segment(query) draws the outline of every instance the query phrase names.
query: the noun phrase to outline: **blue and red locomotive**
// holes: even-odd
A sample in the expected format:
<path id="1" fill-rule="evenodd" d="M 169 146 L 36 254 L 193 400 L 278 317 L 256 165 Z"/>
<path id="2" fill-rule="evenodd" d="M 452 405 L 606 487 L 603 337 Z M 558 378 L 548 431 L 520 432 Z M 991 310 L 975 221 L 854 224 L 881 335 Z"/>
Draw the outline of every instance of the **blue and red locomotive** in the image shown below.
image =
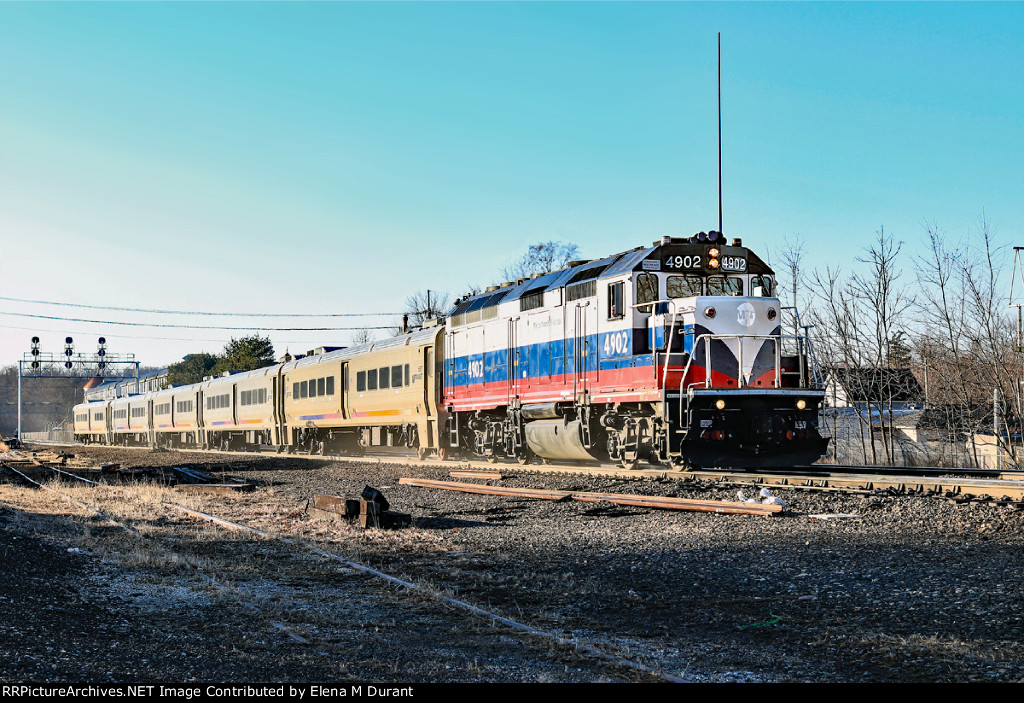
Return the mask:
<path id="1" fill-rule="evenodd" d="M 825 392 L 806 331 L 794 323 L 793 334 L 783 334 L 783 309 L 775 293 L 774 272 L 736 238 L 728 245 L 718 232 L 701 233 L 689 239 L 670 238 L 599 260 L 576 263 L 562 270 L 497 286 L 458 302 L 447 318 L 443 352 L 447 445 L 477 456 L 559 460 L 612 460 L 634 468 L 640 460 L 688 466 L 783 467 L 811 464 L 824 453 L 828 440 L 819 434 L 818 411 Z"/>

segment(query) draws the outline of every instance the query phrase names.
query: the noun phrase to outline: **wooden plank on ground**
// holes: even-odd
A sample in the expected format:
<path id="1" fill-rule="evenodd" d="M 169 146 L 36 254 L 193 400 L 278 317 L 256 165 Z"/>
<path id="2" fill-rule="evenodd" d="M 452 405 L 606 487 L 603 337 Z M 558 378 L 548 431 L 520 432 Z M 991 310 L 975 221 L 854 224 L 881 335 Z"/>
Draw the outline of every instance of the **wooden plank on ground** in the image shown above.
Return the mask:
<path id="1" fill-rule="evenodd" d="M 664 509 L 734 514 L 775 515 L 782 512 L 783 506 L 752 503 L 675 498 L 671 497 L 649 496 L 592 492 L 578 492 L 494 486 L 403 477 L 398 481 L 401 485 L 459 491 L 470 493 L 561 501 L 568 500 L 576 500 L 584 502 L 606 502 L 619 505 Z"/>
<path id="2" fill-rule="evenodd" d="M 465 469 L 461 470 L 450 470 L 449 475 L 453 477 L 486 479 L 495 480 L 499 480 L 503 479 L 503 475 L 499 471 L 493 470 L 480 470 Z"/>

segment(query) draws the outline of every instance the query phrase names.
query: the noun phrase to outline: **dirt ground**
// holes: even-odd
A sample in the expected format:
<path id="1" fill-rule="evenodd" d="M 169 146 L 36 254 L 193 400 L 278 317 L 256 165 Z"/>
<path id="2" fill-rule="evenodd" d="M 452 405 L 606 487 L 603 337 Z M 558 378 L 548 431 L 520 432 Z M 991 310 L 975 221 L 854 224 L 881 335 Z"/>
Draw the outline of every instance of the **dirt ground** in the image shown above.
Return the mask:
<path id="1" fill-rule="evenodd" d="M 0 499 L 0 681 L 262 681 L 519 682 L 657 681 L 662 672 L 696 681 L 1017 681 L 1024 679 L 1022 513 L 1010 507 L 958 503 L 927 497 L 776 491 L 787 504 L 785 515 L 773 518 L 669 511 L 473 495 L 398 485 L 402 475 L 451 480 L 447 470 L 389 458 L 325 462 L 289 456 L 240 457 L 217 471 L 257 483 L 256 491 L 229 495 L 193 495 L 144 483 L 121 486 L 59 485 L 89 509 L 3 476 Z M 737 489 L 657 481 L 525 474 L 515 466 L 501 466 L 505 485 L 734 500 Z M 396 510 L 413 514 L 413 526 L 397 531 L 369 530 L 307 512 L 312 492 L 356 498 L 366 484 L 381 489 Z M 136 467 L 224 465 L 225 455 L 75 448 L 77 455 Z M 447 605 L 432 593 L 452 597 L 653 670 L 649 673 L 615 664 L 543 636 L 529 635 Z M 224 529 L 169 508 L 171 501 L 293 539 L 292 544 Z M 311 552 L 311 545 L 418 584 L 422 590 L 406 590 Z M 95 516 L 98 509 L 130 530 Z"/>

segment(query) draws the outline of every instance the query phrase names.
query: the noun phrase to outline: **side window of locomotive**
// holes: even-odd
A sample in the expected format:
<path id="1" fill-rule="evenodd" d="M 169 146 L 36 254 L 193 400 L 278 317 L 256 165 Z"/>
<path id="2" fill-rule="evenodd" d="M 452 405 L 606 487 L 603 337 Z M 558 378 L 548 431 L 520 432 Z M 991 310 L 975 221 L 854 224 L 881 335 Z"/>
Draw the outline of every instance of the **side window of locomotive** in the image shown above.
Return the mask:
<path id="1" fill-rule="evenodd" d="M 751 294 L 756 297 L 773 297 L 773 282 L 771 276 L 760 274 L 751 277 Z"/>
<path id="2" fill-rule="evenodd" d="M 713 275 L 708 277 L 708 296 L 743 296 L 743 282 L 742 278 L 734 276 Z"/>
<path id="3" fill-rule="evenodd" d="M 361 392 L 366 390 L 366 377 L 367 375 L 365 371 L 359 371 L 357 374 L 357 392 Z"/>
<path id="4" fill-rule="evenodd" d="M 666 288 L 667 297 L 671 299 L 699 296 L 702 292 L 702 279 L 699 275 L 689 274 L 668 276 Z M 709 285 L 709 294 L 713 294 L 710 291 Z"/>
<path id="5" fill-rule="evenodd" d="M 651 302 L 658 299 L 658 279 L 656 275 L 645 271 L 637 276 L 636 302 L 639 304 Z M 647 305 L 638 308 L 641 312 L 649 313 L 653 310 L 651 305 Z"/>
<path id="6" fill-rule="evenodd" d="M 371 391 L 377 389 L 378 385 L 377 383 L 378 379 L 378 372 L 375 368 L 367 372 L 367 389 Z"/>
<path id="7" fill-rule="evenodd" d="M 624 317 L 624 282 L 616 282 L 608 285 L 608 319 L 618 319 Z"/>

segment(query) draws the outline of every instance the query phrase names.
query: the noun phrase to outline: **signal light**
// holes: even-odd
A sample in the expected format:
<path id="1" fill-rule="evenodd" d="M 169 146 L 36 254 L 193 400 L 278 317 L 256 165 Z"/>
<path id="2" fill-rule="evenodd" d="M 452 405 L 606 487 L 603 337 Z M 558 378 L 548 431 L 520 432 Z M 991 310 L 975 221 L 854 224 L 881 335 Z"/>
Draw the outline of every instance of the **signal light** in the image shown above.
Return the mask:
<path id="1" fill-rule="evenodd" d="M 102 345 L 106 344 L 106 341 L 104 337 L 99 337 L 98 342 L 101 346 Z"/>
<path id="2" fill-rule="evenodd" d="M 32 368 L 39 368 L 40 366 L 40 362 L 35 360 L 31 363 Z"/>
<path id="3" fill-rule="evenodd" d="M 41 353 L 39 349 L 34 347 L 33 349 L 32 347 L 31 353 L 33 356 L 37 356 Z"/>
<path id="4" fill-rule="evenodd" d="M 69 345 L 73 344 L 73 338 L 69 336 L 70 337 L 66 337 L 65 343 Z"/>
<path id="5" fill-rule="evenodd" d="M 71 369 L 73 365 L 71 361 L 69 360 L 64 364 L 67 369 Z"/>
<path id="6" fill-rule="evenodd" d="M 37 336 L 33 336 L 31 340 L 32 344 L 36 345 L 40 343 L 40 338 Z"/>

